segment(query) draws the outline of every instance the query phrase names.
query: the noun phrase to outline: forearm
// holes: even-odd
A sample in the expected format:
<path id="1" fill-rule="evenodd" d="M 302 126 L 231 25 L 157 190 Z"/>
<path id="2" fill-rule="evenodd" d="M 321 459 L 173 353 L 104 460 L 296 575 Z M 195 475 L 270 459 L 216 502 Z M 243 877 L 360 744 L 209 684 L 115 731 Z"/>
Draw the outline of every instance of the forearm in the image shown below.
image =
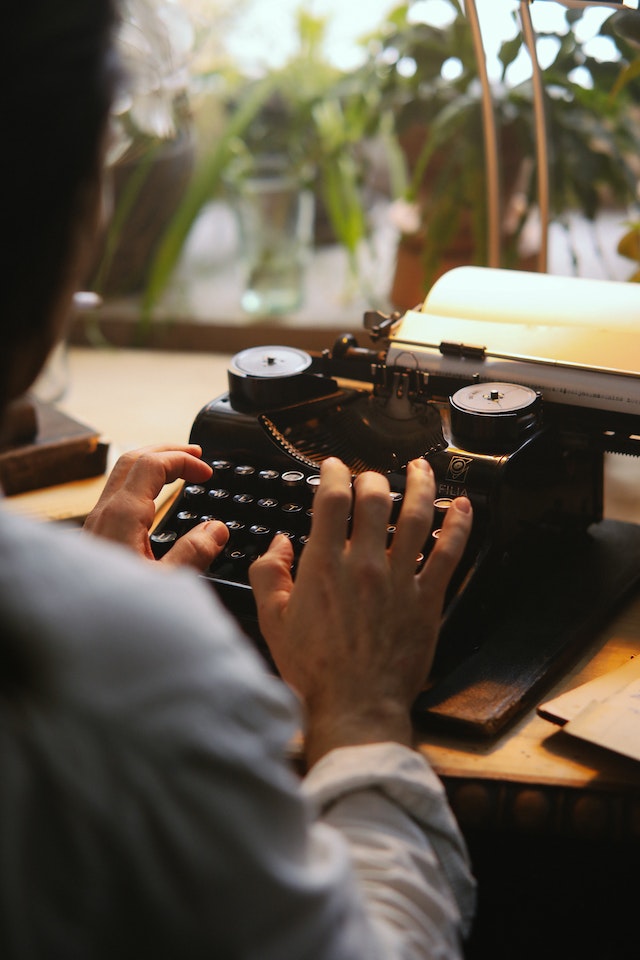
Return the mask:
<path id="1" fill-rule="evenodd" d="M 421 756 L 392 744 L 379 744 L 368 747 L 336 751 L 319 762 L 306 778 L 304 786 L 321 810 L 321 819 L 340 832 L 348 843 L 351 859 L 370 920 L 387 957 L 417 958 L 429 954 L 454 958 L 461 955 L 461 939 L 468 934 L 473 912 L 475 893 L 465 847 L 439 781 Z"/>

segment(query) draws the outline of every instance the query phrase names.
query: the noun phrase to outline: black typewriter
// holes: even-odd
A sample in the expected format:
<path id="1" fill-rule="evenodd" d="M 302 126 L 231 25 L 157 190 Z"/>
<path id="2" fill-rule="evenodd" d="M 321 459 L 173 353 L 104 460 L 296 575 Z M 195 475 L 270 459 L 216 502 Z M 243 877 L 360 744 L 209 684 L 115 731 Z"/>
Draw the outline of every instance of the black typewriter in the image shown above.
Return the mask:
<path id="1" fill-rule="evenodd" d="M 367 469 L 383 472 L 390 482 L 389 541 L 402 503 L 407 461 L 424 455 L 433 467 L 437 483 L 433 528 L 416 563 L 424 563 L 451 499 L 466 494 L 475 508 L 472 536 L 449 590 L 433 672 L 415 706 L 416 720 L 484 736 L 493 735 L 524 708 L 611 611 L 612 606 L 635 584 L 640 566 L 640 547 L 635 526 L 602 521 L 604 437 L 629 436 L 631 423 L 618 416 L 618 432 L 593 427 L 595 412 L 547 401 L 537 385 L 489 379 L 475 348 L 458 348 L 463 371 L 425 371 L 423 363 L 387 362 L 390 352 L 386 332 L 398 317 L 366 317 L 373 346 L 365 349 L 349 334 L 318 355 L 283 346 L 256 347 L 237 354 L 228 372 L 228 391 L 201 410 L 194 422 L 189 440 L 200 445 L 214 472 L 208 484 L 186 484 L 151 536 L 153 553 L 158 558 L 189 528 L 207 518 L 223 519 L 231 534 L 226 548 L 204 575 L 268 659 L 260 634 L 247 570 L 278 532 L 290 537 L 297 561 L 308 540 L 320 464 L 328 455 L 340 457 L 355 475 Z M 440 356 L 450 360 L 456 345 L 440 343 Z M 405 359 L 396 339 L 390 345 Z"/>

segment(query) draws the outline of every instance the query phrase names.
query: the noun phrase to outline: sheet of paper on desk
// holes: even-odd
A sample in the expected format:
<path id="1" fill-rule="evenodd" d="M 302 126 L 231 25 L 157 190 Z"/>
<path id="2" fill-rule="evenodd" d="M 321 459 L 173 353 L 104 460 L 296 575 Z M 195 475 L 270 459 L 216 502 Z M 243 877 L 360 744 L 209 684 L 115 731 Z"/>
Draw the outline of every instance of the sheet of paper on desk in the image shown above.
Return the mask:
<path id="1" fill-rule="evenodd" d="M 623 690 L 601 702 L 593 702 L 573 720 L 568 722 L 563 728 L 565 732 L 636 760 L 640 761 L 640 678 L 625 686 Z"/>
<path id="2" fill-rule="evenodd" d="M 564 732 L 640 761 L 640 657 L 635 657 L 619 668 L 580 686 L 537 708 L 541 716 L 564 724 Z"/>
<path id="3" fill-rule="evenodd" d="M 627 685 L 640 678 L 640 657 L 633 657 L 618 668 L 608 672 L 586 683 L 580 685 L 539 706 L 537 712 L 544 718 L 560 724 L 565 724 L 575 718 L 594 701 L 601 702 L 621 692 Z"/>

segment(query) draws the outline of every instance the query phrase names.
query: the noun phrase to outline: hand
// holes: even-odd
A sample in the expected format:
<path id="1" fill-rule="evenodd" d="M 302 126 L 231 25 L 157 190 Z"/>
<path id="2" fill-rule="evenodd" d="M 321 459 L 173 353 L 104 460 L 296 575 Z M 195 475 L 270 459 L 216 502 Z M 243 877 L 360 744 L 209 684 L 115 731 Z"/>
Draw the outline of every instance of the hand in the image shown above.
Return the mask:
<path id="1" fill-rule="evenodd" d="M 108 479 L 98 503 L 86 519 L 84 529 L 92 533 L 129 546 L 144 557 L 154 560 L 149 541 L 149 533 L 155 517 L 156 510 L 154 501 L 166 484 L 181 478 L 188 482 L 198 483 L 208 480 L 212 473 L 211 467 L 200 459 L 202 451 L 199 446 L 191 444 L 177 447 L 148 447 L 126 453 L 120 457 Z M 159 562 L 167 564 L 192 566 L 201 571 L 205 570 L 227 543 L 229 532 L 224 523 L 215 520 L 201 523 L 180 538 Z"/>
<path id="2" fill-rule="evenodd" d="M 432 469 L 425 459 L 408 464 L 405 497 L 392 546 L 387 550 L 387 527 L 390 511 L 389 485 L 384 475 L 368 472 L 356 477 L 351 539 L 346 539 L 348 519 L 352 509 L 351 476 L 344 464 L 331 457 L 322 464 L 320 486 L 315 495 L 310 540 L 302 554 L 294 584 L 291 577 L 292 547 L 286 537 L 275 537 L 269 550 L 250 567 L 250 577 L 256 599 L 260 626 L 280 674 L 302 696 L 308 712 L 307 759 L 311 764 L 332 747 L 391 739 L 410 745 L 412 737 L 410 709 L 428 675 L 434 656 L 447 584 L 463 553 L 472 523 L 471 506 L 466 498 L 457 499 L 447 513 L 442 532 L 421 571 L 416 573 L 416 560 L 431 530 L 435 484 Z"/>

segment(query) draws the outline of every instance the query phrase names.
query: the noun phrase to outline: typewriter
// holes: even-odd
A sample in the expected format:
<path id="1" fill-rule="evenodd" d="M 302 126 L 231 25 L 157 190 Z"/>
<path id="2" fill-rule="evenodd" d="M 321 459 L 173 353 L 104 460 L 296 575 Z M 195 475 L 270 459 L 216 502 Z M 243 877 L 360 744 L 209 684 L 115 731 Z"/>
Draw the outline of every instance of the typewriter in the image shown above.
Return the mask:
<path id="1" fill-rule="evenodd" d="M 328 455 L 340 457 L 355 475 L 367 469 L 385 473 L 390 483 L 389 543 L 402 502 L 407 461 L 422 456 L 432 464 L 437 483 L 432 530 L 416 563 L 425 562 L 452 498 L 466 494 L 474 506 L 474 523 L 470 542 L 449 588 L 433 672 L 415 704 L 416 721 L 483 737 L 494 735 L 534 700 L 635 586 L 640 576 L 640 534 L 635 525 L 603 520 L 603 467 L 606 451 L 638 455 L 640 440 L 640 390 L 634 358 L 640 363 L 640 290 L 630 284 L 562 278 L 464 266 L 451 271 L 435 284 L 424 304 L 402 316 L 367 313 L 363 321 L 368 342 L 361 346 L 353 335 L 340 336 L 330 349 L 315 353 L 278 345 L 258 346 L 236 354 L 228 371 L 228 391 L 198 412 L 190 435 L 214 470 L 208 484 L 186 484 L 151 535 L 152 550 L 158 558 L 188 529 L 210 516 L 225 521 L 230 531 L 229 544 L 204 575 L 268 659 L 259 631 L 247 570 L 278 531 L 292 540 L 296 564 L 308 539 L 319 466 Z"/>

